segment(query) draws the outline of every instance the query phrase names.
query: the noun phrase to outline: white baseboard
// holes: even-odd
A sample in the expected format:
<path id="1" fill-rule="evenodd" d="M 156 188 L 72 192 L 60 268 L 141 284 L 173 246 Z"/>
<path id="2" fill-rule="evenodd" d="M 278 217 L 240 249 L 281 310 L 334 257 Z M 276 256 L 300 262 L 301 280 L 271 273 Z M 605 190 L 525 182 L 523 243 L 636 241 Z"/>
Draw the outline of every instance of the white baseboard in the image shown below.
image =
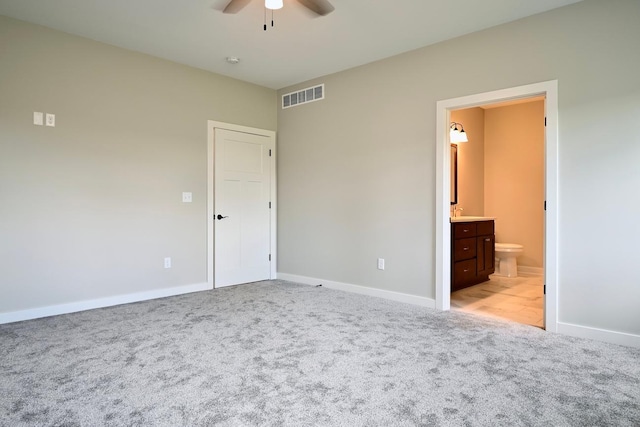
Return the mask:
<path id="1" fill-rule="evenodd" d="M 558 327 L 557 332 L 563 334 L 582 338 L 586 338 L 604 342 L 638 348 L 640 348 L 640 335 L 631 334 L 595 328 L 589 327 L 566 323 L 558 322 Z"/>
<path id="2" fill-rule="evenodd" d="M 71 313 L 100 308 L 173 296 L 212 289 L 208 283 L 197 284 L 175 287 L 122 295 L 64 304 L 4 313 L 0 313 L 0 324 L 9 323 Z"/>
<path id="3" fill-rule="evenodd" d="M 213 289 L 208 283 L 197 284 L 122 295 L 72 303 L 4 313 L 0 313 L 0 324 L 3 324 L 100 308 L 173 296 Z M 320 284 L 324 287 L 406 303 L 435 309 L 435 300 L 424 297 L 356 285 L 278 272 L 276 277 L 280 279 L 315 286 Z M 638 348 L 640 348 L 640 335 L 631 334 L 566 323 L 558 322 L 557 333 Z"/>
<path id="4" fill-rule="evenodd" d="M 540 267 L 536 267 L 524 266 L 518 265 L 517 267 L 519 276 L 520 275 L 527 276 L 542 276 L 544 273 L 544 269 Z"/>
<path id="5" fill-rule="evenodd" d="M 423 297 L 390 291 L 326 280 L 291 274 L 278 272 L 276 277 L 279 279 L 314 286 L 321 285 L 328 288 L 366 295 L 412 304 L 435 309 L 435 300 Z M 636 335 L 565 323 L 558 323 L 557 333 L 572 336 L 633 347 L 640 348 L 640 335 Z"/>
<path id="6" fill-rule="evenodd" d="M 357 285 L 338 282 L 279 272 L 277 274 L 278 279 L 310 285 L 314 286 L 321 285 L 328 288 L 340 290 L 348 292 L 366 295 L 420 306 L 435 309 L 435 300 L 429 298 L 396 292 Z"/>

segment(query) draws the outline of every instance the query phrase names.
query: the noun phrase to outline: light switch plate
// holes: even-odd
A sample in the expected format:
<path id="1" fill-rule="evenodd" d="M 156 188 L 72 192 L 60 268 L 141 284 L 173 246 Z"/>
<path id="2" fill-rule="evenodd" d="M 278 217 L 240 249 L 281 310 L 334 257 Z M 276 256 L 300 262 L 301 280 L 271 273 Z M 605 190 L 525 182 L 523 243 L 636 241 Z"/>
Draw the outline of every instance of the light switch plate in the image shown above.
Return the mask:
<path id="1" fill-rule="evenodd" d="M 34 112 L 33 115 L 33 124 L 36 125 L 40 125 L 40 126 L 44 124 L 43 119 L 43 113 L 41 112 Z"/>
<path id="2" fill-rule="evenodd" d="M 53 127 L 55 127 L 55 114 L 46 113 L 46 126 Z"/>
<path id="3" fill-rule="evenodd" d="M 183 192 L 182 195 L 182 202 L 187 203 L 191 203 L 192 201 L 192 193 L 190 192 Z"/>

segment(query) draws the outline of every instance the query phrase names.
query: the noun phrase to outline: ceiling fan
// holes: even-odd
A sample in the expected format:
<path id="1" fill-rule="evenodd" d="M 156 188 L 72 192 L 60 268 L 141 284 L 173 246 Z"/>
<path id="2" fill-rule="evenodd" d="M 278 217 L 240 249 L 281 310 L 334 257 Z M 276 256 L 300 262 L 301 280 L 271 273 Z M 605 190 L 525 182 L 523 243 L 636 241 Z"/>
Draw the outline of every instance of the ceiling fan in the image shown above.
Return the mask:
<path id="1" fill-rule="evenodd" d="M 300 4 L 320 16 L 324 16 L 332 12 L 334 8 L 328 0 L 297 0 Z M 223 10 L 223 13 L 230 14 L 235 14 L 245 7 L 251 0 L 231 0 Z M 283 4 L 283 0 L 265 0 L 265 8 L 273 10 L 282 8 Z"/>

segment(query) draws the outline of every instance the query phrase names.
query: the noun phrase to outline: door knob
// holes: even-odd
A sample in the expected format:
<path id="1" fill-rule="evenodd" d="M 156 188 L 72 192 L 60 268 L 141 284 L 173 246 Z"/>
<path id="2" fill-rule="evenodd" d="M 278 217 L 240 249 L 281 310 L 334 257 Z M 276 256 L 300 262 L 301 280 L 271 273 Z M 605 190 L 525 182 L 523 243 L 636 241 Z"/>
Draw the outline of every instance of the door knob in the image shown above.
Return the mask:
<path id="1" fill-rule="evenodd" d="M 221 220 L 228 217 L 229 216 L 225 216 L 218 214 L 216 217 L 216 219 Z"/>

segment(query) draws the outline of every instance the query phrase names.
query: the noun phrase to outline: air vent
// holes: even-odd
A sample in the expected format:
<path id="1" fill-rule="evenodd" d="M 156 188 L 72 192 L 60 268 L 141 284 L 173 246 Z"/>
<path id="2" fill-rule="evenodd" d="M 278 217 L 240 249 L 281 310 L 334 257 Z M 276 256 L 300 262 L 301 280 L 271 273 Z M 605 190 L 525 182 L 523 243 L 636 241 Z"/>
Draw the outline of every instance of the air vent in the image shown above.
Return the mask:
<path id="1" fill-rule="evenodd" d="M 294 92 L 289 93 L 282 96 L 282 109 L 284 109 L 324 99 L 324 84 L 322 84 L 317 86 L 304 89 Z"/>

